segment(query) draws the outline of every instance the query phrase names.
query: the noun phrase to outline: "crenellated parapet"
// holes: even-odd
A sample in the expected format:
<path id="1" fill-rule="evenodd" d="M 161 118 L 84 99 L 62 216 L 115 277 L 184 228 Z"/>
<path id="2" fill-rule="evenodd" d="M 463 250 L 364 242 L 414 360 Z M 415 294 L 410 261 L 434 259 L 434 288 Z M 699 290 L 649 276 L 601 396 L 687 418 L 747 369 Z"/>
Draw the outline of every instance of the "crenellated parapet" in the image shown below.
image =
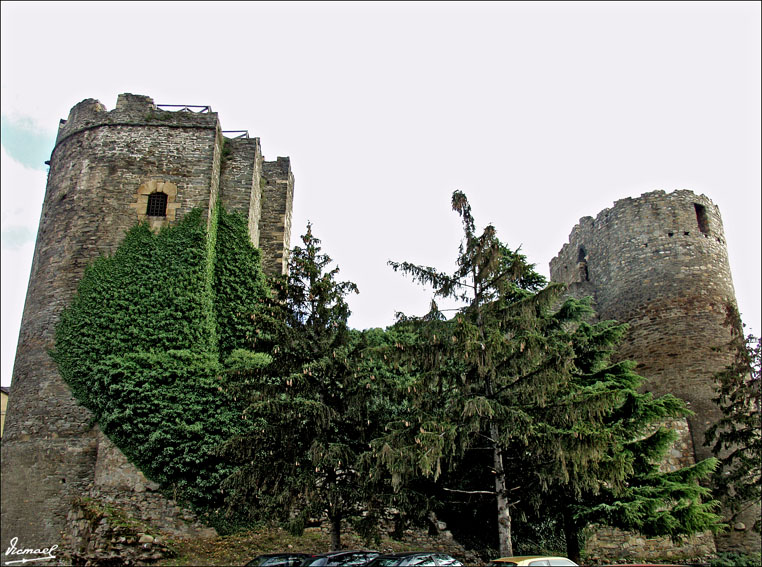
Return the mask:
<path id="1" fill-rule="evenodd" d="M 219 127 L 218 115 L 208 107 L 182 107 L 190 110 L 165 110 L 157 106 L 151 97 L 126 93 L 118 96 L 116 107 L 109 112 L 101 102 L 94 99 L 86 99 L 74 106 L 70 111 L 68 118 L 60 121 L 56 144 L 77 133 L 102 126 L 164 126 L 170 128 L 204 128 L 213 130 Z M 193 112 L 191 108 L 209 109 L 205 111 Z"/>
<path id="2" fill-rule="evenodd" d="M 564 283 L 592 282 L 599 310 L 608 317 L 626 320 L 632 314 L 662 297 L 678 294 L 684 295 L 691 289 L 708 300 L 723 303 L 735 297 L 729 265 L 722 222 L 718 208 L 707 197 L 683 190 L 667 194 L 663 191 L 646 192 L 642 197 L 622 199 L 596 216 L 582 218 L 572 231 L 568 242 L 550 263 L 551 279 Z"/>

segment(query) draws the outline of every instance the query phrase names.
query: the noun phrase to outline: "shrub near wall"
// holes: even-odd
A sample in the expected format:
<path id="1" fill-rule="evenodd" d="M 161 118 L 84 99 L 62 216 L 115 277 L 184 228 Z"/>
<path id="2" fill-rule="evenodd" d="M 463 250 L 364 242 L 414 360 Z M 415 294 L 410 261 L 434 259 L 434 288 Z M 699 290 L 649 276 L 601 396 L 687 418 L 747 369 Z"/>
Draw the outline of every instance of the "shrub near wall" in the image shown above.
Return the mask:
<path id="1" fill-rule="evenodd" d="M 246 422 L 240 419 L 242 409 L 224 388 L 219 336 L 223 338 L 225 357 L 232 349 L 244 346 L 245 338 L 254 332 L 250 310 L 265 292 L 258 252 L 249 242 L 244 219 L 218 211 L 209 232 L 200 211 L 193 211 L 174 227 L 166 227 L 156 236 L 143 223 L 131 229 L 114 255 L 97 259 L 86 271 L 71 305 L 63 312 L 57 330 L 53 358 L 79 402 L 90 410 L 103 431 L 147 477 L 201 509 L 214 509 L 220 502 L 219 484 L 231 471 L 212 451 L 226 438 L 243 432 Z M 221 229 L 217 240 L 218 218 Z"/>

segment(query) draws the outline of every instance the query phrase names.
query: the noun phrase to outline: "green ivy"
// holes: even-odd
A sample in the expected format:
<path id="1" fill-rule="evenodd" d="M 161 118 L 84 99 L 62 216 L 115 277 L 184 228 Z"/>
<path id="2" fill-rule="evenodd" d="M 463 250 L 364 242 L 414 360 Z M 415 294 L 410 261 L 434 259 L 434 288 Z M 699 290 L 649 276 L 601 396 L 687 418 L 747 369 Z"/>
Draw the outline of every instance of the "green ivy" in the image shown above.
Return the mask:
<path id="1" fill-rule="evenodd" d="M 228 391 L 222 379 L 226 359 L 233 366 L 264 366 L 271 360 L 266 354 L 250 352 L 252 338 L 256 333 L 256 308 L 268 293 L 257 250 L 249 241 L 246 217 L 238 213 L 229 214 L 219 208 L 208 225 L 202 210 L 193 210 L 176 225 L 154 234 L 144 222 L 131 229 L 114 255 L 98 258 L 86 271 L 70 306 L 64 310 L 58 325 L 52 357 L 78 401 L 92 412 L 101 429 L 148 478 L 160 484 L 165 490 L 204 511 L 214 510 L 221 502 L 220 483 L 232 470 L 213 453 L 224 439 L 243 433 L 250 423 L 241 418 L 243 407 Z"/>
<path id="2" fill-rule="evenodd" d="M 216 246 L 217 252 L 214 275 L 214 288 L 216 295 L 216 316 L 218 324 L 220 356 L 223 360 L 235 350 L 251 348 L 257 332 L 256 317 L 261 305 L 268 292 L 264 274 L 261 268 L 260 251 L 250 243 L 247 218 L 240 214 L 229 214 L 221 210 L 218 217 Z"/>

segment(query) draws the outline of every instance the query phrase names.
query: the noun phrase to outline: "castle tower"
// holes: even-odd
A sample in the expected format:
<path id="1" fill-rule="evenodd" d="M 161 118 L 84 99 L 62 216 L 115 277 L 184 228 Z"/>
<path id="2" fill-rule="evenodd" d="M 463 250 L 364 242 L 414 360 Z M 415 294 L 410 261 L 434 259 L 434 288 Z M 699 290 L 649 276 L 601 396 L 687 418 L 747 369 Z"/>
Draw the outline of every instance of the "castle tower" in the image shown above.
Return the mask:
<path id="1" fill-rule="evenodd" d="M 289 158 L 278 157 L 276 162 L 264 162 L 262 218 L 260 225 L 259 245 L 264 256 L 263 265 L 268 272 L 284 273 L 287 265 L 290 242 L 291 219 L 293 200 L 293 176 L 291 171 Z"/>
<path id="2" fill-rule="evenodd" d="M 67 120 L 62 119 L 52 156 L 16 356 L 2 446 L 2 545 L 18 536 L 18 547 L 41 549 L 59 543 L 73 498 L 86 494 L 96 482 L 96 462 L 114 461 L 113 447 L 103 448 L 103 437 L 91 425 L 89 412 L 77 404 L 49 356 L 58 317 L 70 301 L 87 265 L 100 255 L 114 252 L 128 230 L 139 221 L 147 221 L 155 228 L 175 222 L 192 209 L 200 207 L 209 219 L 218 199 L 227 209 L 247 212 L 252 243 L 259 245 L 260 224 L 267 224 L 268 249 L 276 248 L 275 237 L 284 251 L 289 246 L 290 212 L 294 182 L 289 167 L 281 191 L 288 199 L 273 205 L 262 193 L 263 160 L 258 139 L 225 139 L 217 115 L 208 107 L 185 107 L 162 110 L 147 96 L 121 94 L 114 110 L 109 111 L 99 102 L 90 98 L 73 107 Z M 285 252 L 270 264 L 265 250 L 262 259 L 271 272 L 283 272 Z M 278 209 L 278 219 L 269 219 L 270 209 Z"/>
<path id="3" fill-rule="evenodd" d="M 637 361 L 637 372 L 648 379 L 645 389 L 659 395 L 670 393 L 686 401 L 695 414 L 688 419 L 694 459 L 699 460 L 712 456 L 711 449 L 704 445 L 706 429 L 722 416 L 713 399 L 716 395 L 713 376 L 731 361 L 728 352 L 716 349 L 730 341 L 730 332 L 725 323 L 727 304 L 735 300 L 722 221 L 718 208 L 707 197 L 680 189 L 669 194 L 658 191 L 620 200 L 594 218 L 584 216 L 572 231 L 568 242 L 550 263 L 551 280 L 570 284 L 569 292 L 576 297 L 593 296 L 598 317 L 603 320 L 612 319 L 629 324 L 630 330 L 619 351 L 619 358 Z M 745 534 L 735 534 L 737 539 L 744 540 Z"/>

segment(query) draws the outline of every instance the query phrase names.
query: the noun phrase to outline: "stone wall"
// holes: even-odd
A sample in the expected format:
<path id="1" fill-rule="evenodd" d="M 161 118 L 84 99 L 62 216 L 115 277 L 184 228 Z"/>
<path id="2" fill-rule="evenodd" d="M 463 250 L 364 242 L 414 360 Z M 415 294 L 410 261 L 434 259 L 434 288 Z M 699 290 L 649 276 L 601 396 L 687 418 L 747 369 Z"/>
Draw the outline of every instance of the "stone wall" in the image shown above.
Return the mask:
<path id="1" fill-rule="evenodd" d="M 90 498 L 82 498 L 76 500 L 71 507 L 67 519 L 68 528 L 63 538 L 64 545 L 57 557 L 59 564 L 67 564 L 79 566 L 102 565 L 124 566 L 137 565 L 148 565 L 165 558 L 175 556 L 174 550 L 166 545 L 168 539 L 162 533 L 127 514 L 123 510 Z"/>
<path id="2" fill-rule="evenodd" d="M 729 362 L 728 354 L 715 349 L 730 340 L 729 330 L 725 325 L 725 305 L 735 300 L 722 223 L 718 208 L 707 198 L 688 191 L 663 192 L 655 191 L 636 198 L 617 201 L 612 208 L 602 211 L 596 218 L 586 217 L 574 228 L 567 243 L 550 263 L 551 280 L 572 284 L 579 283 L 593 289 L 598 316 L 602 319 L 613 319 L 630 324 L 630 331 L 620 350 L 619 357 L 638 361 L 638 372 L 650 380 L 646 388 L 658 395 L 672 393 L 687 401 L 696 416 L 690 420 L 696 456 L 701 459 L 711 456 L 710 449 L 702 444 L 707 426 L 720 418 L 719 410 L 712 400 L 715 394 L 713 376 Z"/>
<path id="3" fill-rule="evenodd" d="M 291 221 L 293 201 L 294 179 L 291 171 L 289 158 L 278 157 L 276 162 L 264 162 L 263 167 L 262 220 L 260 224 L 260 246 L 265 260 L 263 264 L 265 271 L 270 274 L 286 274 L 290 244 Z"/>
<path id="4" fill-rule="evenodd" d="M 212 182 L 213 164 L 218 126 L 216 115 L 204 115 L 196 122 L 186 113 L 164 113 L 167 117 L 153 122 L 146 117 L 157 112 L 148 98 L 121 96 L 116 110 L 107 113 L 99 102 L 87 99 L 73 108 L 68 120 L 62 123 L 52 157 L 17 349 L 2 454 L 2 530 L 4 537 L 18 536 L 28 548 L 55 544 L 63 527 L 71 501 L 92 483 L 97 443 L 90 425 L 91 415 L 74 400 L 47 353 L 53 346 L 55 325 L 63 308 L 69 303 L 85 269 L 97 256 L 115 251 L 127 230 L 137 222 L 137 211 L 132 207 L 141 184 L 157 179 L 177 185 L 180 216 L 197 205 L 208 209 Z"/>
<path id="5" fill-rule="evenodd" d="M 678 562 L 704 563 L 707 558 L 716 554 L 714 538 L 711 533 L 707 533 L 679 540 L 673 541 L 666 537 L 650 538 L 612 528 L 598 526 L 591 529 L 592 534 L 585 544 L 586 562 L 590 563 L 631 561 L 635 559 L 648 562 L 660 562 L 665 561 Z"/>
<path id="6" fill-rule="evenodd" d="M 685 400 L 695 415 L 689 418 L 690 446 L 684 449 L 693 458 L 700 460 L 712 456 L 710 447 L 704 445 L 706 429 L 720 418 L 721 412 L 714 402 L 715 392 L 714 375 L 731 361 L 729 353 L 720 349 L 730 340 L 730 332 L 725 323 L 726 304 L 736 303 L 720 210 L 706 197 L 683 189 L 667 194 L 663 190 L 646 193 L 637 198 L 622 199 L 596 216 L 582 218 L 572 231 L 568 242 L 550 263 L 551 280 L 569 284 L 573 296 L 593 295 L 598 318 L 629 323 L 630 329 L 616 356 L 638 362 L 636 372 L 649 379 L 644 389 L 658 395 L 670 393 Z M 725 548 L 759 549 L 759 536 L 748 531 L 740 540 L 737 534 L 718 539 L 718 545 Z"/>
<path id="7" fill-rule="evenodd" d="M 107 495 L 98 466 L 104 455 L 98 433 L 92 427 L 90 413 L 75 401 L 48 354 L 53 345 L 54 332 L 61 310 L 68 305 L 87 266 L 100 255 L 113 253 L 129 229 L 146 216 L 147 195 L 155 189 L 170 188 L 167 216 L 149 218 L 154 229 L 177 221 L 195 207 L 206 211 L 209 223 L 220 193 L 235 208 L 248 211 L 252 236 L 259 233 L 261 158 L 258 139 L 229 141 L 230 155 L 222 172 L 223 136 L 216 112 L 162 111 L 148 96 L 121 94 L 114 110 L 109 111 L 99 102 L 90 98 L 74 106 L 67 120 L 62 120 L 52 155 L 14 367 L 2 446 L 2 536 L 5 541 L 15 536 L 25 548 L 43 548 L 57 543 L 66 525 L 73 500 L 94 491 Z M 294 182 L 286 158 L 279 158 L 278 166 L 285 164 L 288 196 L 264 211 L 272 250 L 278 248 L 275 237 L 281 237 L 280 247 L 288 247 L 291 201 Z M 124 502 L 160 498 L 157 493 L 130 491 L 122 493 Z M 122 469 L 123 476 L 138 475 L 137 469 Z M 150 516 L 153 504 L 135 512 Z M 280 187 L 279 176 L 273 175 L 275 186 Z M 266 218 L 277 210 L 276 220 Z M 279 252 L 277 260 L 282 265 L 283 252 Z M 119 490 L 109 493 L 116 499 Z"/>
<path id="8" fill-rule="evenodd" d="M 260 220 L 262 204 L 262 167 L 263 159 L 261 153 L 260 142 L 258 138 L 250 139 L 226 139 L 224 144 L 221 174 L 221 202 L 228 212 L 238 211 L 247 215 L 249 219 L 249 229 L 251 241 L 255 246 L 259 247 Z"/>

